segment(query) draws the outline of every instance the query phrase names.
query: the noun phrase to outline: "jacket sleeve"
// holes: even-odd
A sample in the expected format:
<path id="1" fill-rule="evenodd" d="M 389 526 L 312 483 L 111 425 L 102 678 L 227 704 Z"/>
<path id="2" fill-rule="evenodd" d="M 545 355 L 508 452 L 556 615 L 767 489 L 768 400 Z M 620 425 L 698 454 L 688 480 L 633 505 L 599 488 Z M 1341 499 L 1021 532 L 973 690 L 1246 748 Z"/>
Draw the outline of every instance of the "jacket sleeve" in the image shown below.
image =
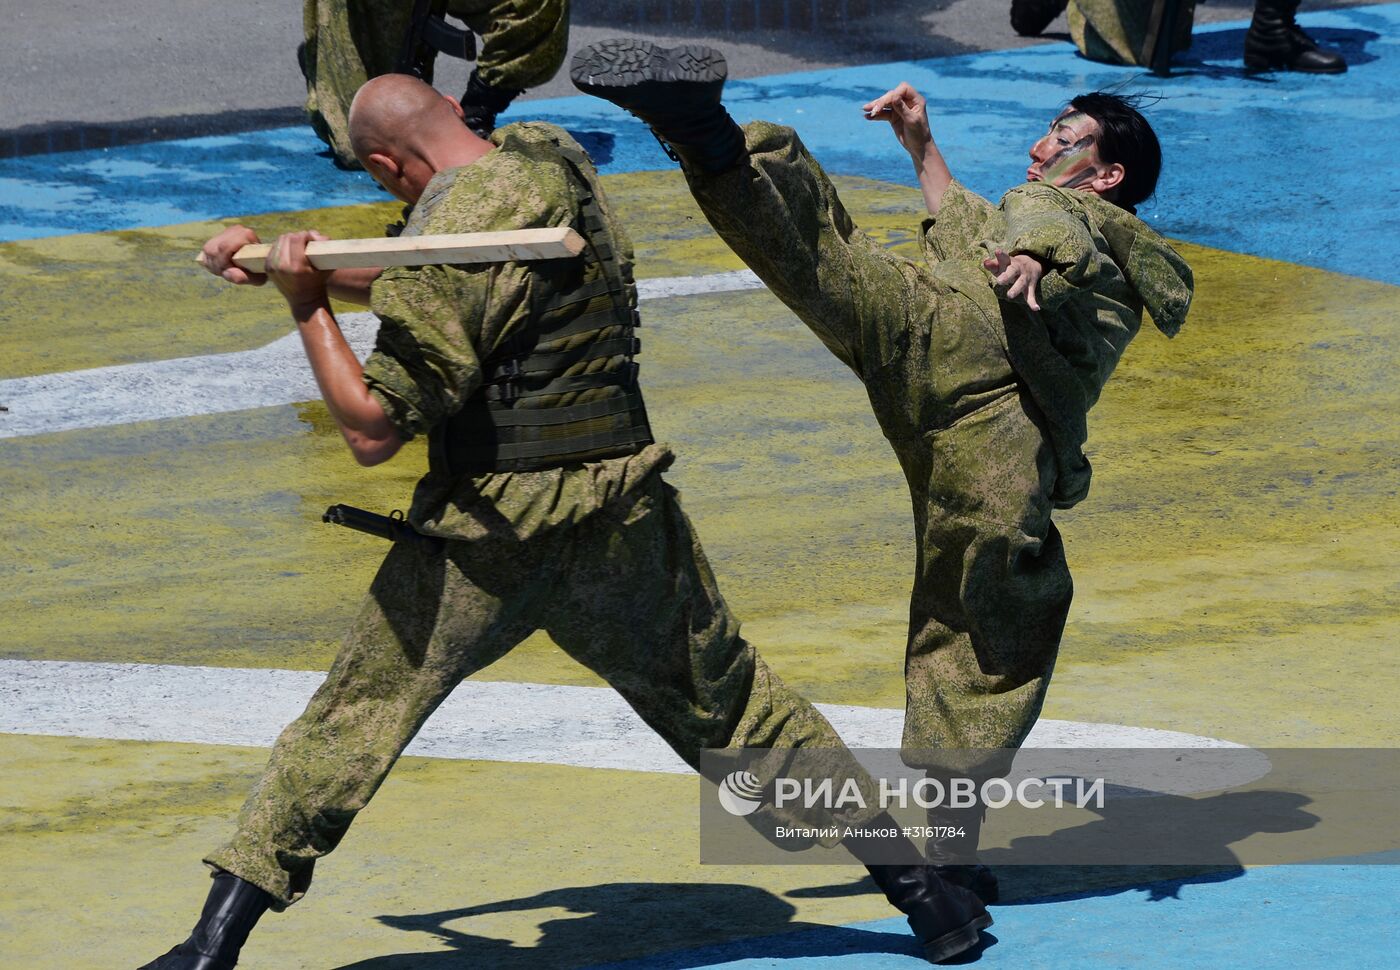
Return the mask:
<path id="1" fill-rule="evenodd" d="M 954 178 L 944 193 L 937 216 L 923 220 L 921 242 L 925 257 L 931 262 L 959 258 L 974 250 L 979 242 L 995 231 L 991 221 L 997 218 L 997 208 Z"/>
<path id="2" fill-rule="evenodd" d="M 371 393 L 378 399 L 401 436 L 407 439 L 426 432 L 431 426 L 459 409 L 481 384 L 481 364 L 477 348 L 478 324 L 488 303 L 489 285 L 455 286 L 445 267 L 436 266 L 386 272 L 372 288 L 372 308 L 381 321 L 375 349 L 365 365 L 363 378 Z M 476 274 L 478 284 L 485 283 L 485 272 Z"/>
<path id="3" fill-rule="evenodd" d="M 1086 218 L 1060 188 L 1036 183 L 1028 183 L 1011 190 L 1003 197 L 1000 207 L 1006 222 L 1005 233 L 1001 240 L 984 242 L 989 255 L 998 247 L 1009 255 L 1026 254 L 1045 264 L 1046 272 L 1040 283 L 1039 302 L 1044 309 L 1054 309 L 1075 289 L 1093 286 L 1106 257 L 1095 245 Z"/>

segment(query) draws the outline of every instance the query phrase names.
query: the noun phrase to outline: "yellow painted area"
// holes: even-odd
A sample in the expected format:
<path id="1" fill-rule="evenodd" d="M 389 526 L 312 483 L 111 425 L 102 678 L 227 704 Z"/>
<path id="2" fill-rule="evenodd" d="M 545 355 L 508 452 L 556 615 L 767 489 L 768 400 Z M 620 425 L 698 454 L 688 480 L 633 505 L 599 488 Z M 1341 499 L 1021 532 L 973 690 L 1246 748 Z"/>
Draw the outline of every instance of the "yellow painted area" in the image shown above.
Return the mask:
<path id="1" fill-rule="evenodd" d="M 320 862 L 310 895 L 286 913 L 265 916 L 239 965 L 256 968 L 411 967 L 574 968 L 709 944 L 867 920 L 898 919 L 855 866 L 699 866 L 695 779 L 683 776 L 410 758 L 402 761 L 335 853 Z M 5 929 L 0 955 L 7 966 L 58 966 L 80 970 L 139 965 L 184 937 L 208 886 L 199 858 L 230 835 L 237 807 L 267 756 L 262 749 L 66 739 L 0 735 L 0 755 L 13 772 L 0 803 L 0 849 L 7 861 Z M 1256 790 L 1250 803 L 1268 808 L 1259 817 L 1211 803 L 1238 796 L 1203 795 L 1197 806 L 1215 809 L 1207 838 L 1191 850 L 1210 861 L 1190 866 L 1006 866 L 1008 835 L 1019 845 L 1102 847 L 1136 802 L 1105 814 L 1080 810 L 995 813 L 983 841 L 984 856 L 998 867 L 1004 904 L 1073 892 L 1111 892 L 1171 878 L 1240 873 L 1239 857 L 1282 857 L 1311 843 L 1334 853 L 1342 843 L 1389 844 L 1382 833 L 1362 831 L 1350 797 L 1359 779 L 1351 774 L 1339 794 L 1317 784 L 1316 763 L 1295 758 L 1283 791 Z M 31 930 L 61 912 L 67 931 L 57 936 Z M 1352 773 L 1370 763 L 1352 758 Z M 871 937 L 872 950 L 890 942 Z"/>
<path id="2" fill-rule="evenodd" d="M 239 963 L 248 970 L 487 967 L 562 970 L 724 941 L 897 916 L 856 866 L 699 866 L 697 781 L 689 776 L 408 758 L 402 760 L 336 851 L 320 862 L 309 896 L 285 912 L 264 917 Z M 263 749 L 0 735 L 0 755 L 10 778 L 0 799 L 0 854 L 7 862 L 1 955 L 5 966 L 100 970 L 141 965 L 185 937 L 209 887 L 200 857 L 229 836 L 238 807 L 267 759 Z M 1202 871 L 1196 868 L 1105 867 L 1004 867 L 1000 873 L 1004 901 L 1135 884 Z M 62 913 L 63 933 L 34 932 L 32 927 L 49 925 Z"/>
<path id="3" fill-rule="evenodd" d="M 284 335 L 291 329 L 285 306 L 274 287 L 234 287 L 200 269 L 193 261 L 205 241 L 226 226 L 241 221 L 265 236 L 297 228 L 320 228 L 329 235 L 344 237 L 382 234 L 385 223 L 397 220 L 397 206 L 363 205 L 301 213 L 281 213 L 215 223 L 201 223 L 0 243 L 0 332 L 8 336 L 0 364 L 0 379 L 107 365 L 251 349 Z"/>
<path id="4" fill-rule="evenodd" d="M 1182 337 L 1170 343 L 1149 328 L 1131 349 L 1090 420 L 1096 483 L 1084 506 L 1060 517 L 1078 590 L 1046 715 L 1175 729 L 1258 745 L 1386 745 L 1395 737 L 1393 646 L 1400 631 L 1396 601 L 1400 532 L 1396 360 L 1400 289 L 1287 264 L 1184 245 L 1197 274 L 1198 301 Z M 404 506 L 423 457 L 417 447 L 378 470 L 354 467 L 318 403 L 0 442 L 0 492 L 18 496 L 3 530 L 11 554 L 0 567 L 1 656 L 323 668 L 385 548 L 379 541 L 319 524 L 319 513 L 334 500 L 385 510 Z M 912 547 L 907 493 L 860 386 L 774 298 L 762 292 L 650 302 L 645 310 L 643 369 L 653 424 L 681 455 L 673 473 L 728 597 L 753 641 L 783 676 L 819 701 L 898 707 Z M 202 229 L 110 233 L 165 253 L 140 292 L 205 294 L 164 301 L 113 288 L 102 305 L 80 279 L 113 279 L 112 244 L 75 236 L 69 258 L 75 282 L 23 317 L 7 300 L 19 354 L 37 354 L 40 321 L 53 329 L 49 356 L 7 359 L 10 374 L 256 346 L 288 332 L 274 293 L 226 288 L 188 263 Z M 617 209 L 629 215 L 643 276 L 702 274 L 740 265 L 703 224 L 675 174 L 646 173 L 609 180 Z M 916 194 L 866 180 L 842 179 L 841 189 L 858 222 L 907 246 L 918 223 Z M 596 682 L 541 638 L 486 671 L 485 678 L 574 683 Z M 29 285 L 68 240 L 0 246 L 0 286 Z M 120 303 L 109 332 L 84 336 L 81 313 Z M 366 207 L 333 216 L 373 232 L 392 210 Z"/>
<path id="5" fill-rule="evenodd" d="M 401 762 L 334 854 L 319 864 L 311 894 L 285 913 L 266 915 L 245 951 L 239 967 L 320 970 L 335 967 L 413 967 L 572 968 L 724 940 L 896 915 L 854 866 L 715 867 L 698 865 L 697 781 L 686 776 L 409 758 Z M 93 970 L 139 966 L 185 938 L 209 885 L 199 858 L 231 835 L 234 814 L 267 758 L 264 749 L 92 741 L 0 735 L 0 752 L 11 779 L 0 802 L 0 852 L 6 860 L 4 966 Z M 63 932 L 14 932 L 20 927 L 50 925 L 62 913 Z M 398 962 L 369 963 L 395 954 Z"/>

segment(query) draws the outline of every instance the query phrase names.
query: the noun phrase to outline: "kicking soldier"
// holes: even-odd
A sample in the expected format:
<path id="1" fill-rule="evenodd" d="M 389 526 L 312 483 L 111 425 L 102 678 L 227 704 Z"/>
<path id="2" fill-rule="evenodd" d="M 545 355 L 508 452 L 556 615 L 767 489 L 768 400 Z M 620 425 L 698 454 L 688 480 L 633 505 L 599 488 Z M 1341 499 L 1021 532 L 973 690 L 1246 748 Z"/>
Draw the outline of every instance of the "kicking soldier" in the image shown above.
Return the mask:
<path id="1" fill-rule="evenodd" d="M 371 175 L 411 209 L 406 235 L 574 226 L 588 243 L 584 257 L 558 261 L 319 272 L 304 257 L 310 231 L 280 236 L 267 259 L 268 275 L 286 297 L 329 412 L 360 464 L 389 461 L 412 436 L 427 435 L 429 464 L 407 517 L 418 532 L 441 541 L 395 543 L 339 655 L 303 715 L 284 730 L 243 809 L 233 839 L 204 860 L 216 871 L 203 914 L 190 937 L 145 970 L 224 970 L 234 966 L 247 935 L 267 908 L 282 910 L 306 893 L 316 860 L 333 850 L 423 723 L 461 680 L 500 658 L 537 629 L 604 679 L 693 767 L 706 747 L 819 748 L 845 754 L 829 722 L 774 674 L 742 638 L 673 489 L 660 476 L 674 456 L 653 441 L 637 379 L 636 299 L 631 245 L 606 200 L 592 163 L 565 131 L 543 123 L 510 124 L 485 142 L 460 123 L 461 106 L 415 78 L 395 74 L 368 82 L 353 102 L 350 129 L 357 156 Z M 944 960 L 974 946 L 991 919 L 975 894 L 944 883 L 925 865 L 868 865 L 886 898 L 907 915 L 930 960 Z M 362 368 L 329 310 L 328 292 L 369 303 L 382 321 L 375 351 Z M 262 282 L 231 263 L 232 253 L 257 237 L 234 226 L 205 244 L 208 269 L 237 284 Z M 873 829 L 896 824 L 873 804 L 841 820 Z M 846 839 L 856 858 L 887 858 L 905 848 Z"/>
<path id="2" fill-rule="evenodd" d="M 921 234 L 923 262 L 894 255 L 855 227 L 828 178 L 791 129 L 761 121 L 738 127 L 720 102 L 727 67 L 720 52 L 694 45 L 669 50 L 625 38 L 592 45 L 576 54 L 570 74 L 579 89 L 615 103 L 648 124 L 679 159 L 695 198 L 717 232 L 779 298 L 863 381 L 882 429 L 901 463 L 913 500 L 917 553 L 906 660 L 905 761 L 944 770 L 938 750 L 1010 749 L 1020 745 L 1039 716 L 1070 602 L 1071 578 L 1051 511 L 1076 505 L 1089 490 L 1086 415 L 1147 311 L 1169 337 L 1185 320 L 1193 288 L 1189 267 L 1157 233 L 1134 215 L 1134 206 L 1153 193 L 1162 160 L 1157 140 L 1144 118 L 1122 98 L 1096 93 L 1075 98 L 1031 147 L 1027 180 L 993 205 L 954 180 L 931 135 L 924 100 L 906 83 L 864 106 L 868 119 L 887 120 L 914 162 L 929 214 Z M 998 891 L 992 873 L 971 863 L 981 810 L 956 819 L 966 837 L 933 849 L 931 859 L 959 861 L 940 873 L 992 900 Z M 980 763 L 991 774 L 1006 762 L 1003 754 Z"/>
<path id="3" fill-rule="evenodd" d="M 461 98 L 466 123 L 482 138 L 488 137 L 498 116 L 523 90 L 546 83 L 556 74 L 566 55 L 569 24 L 569 0 L 545 0 L 528 4 L 497 0 L 304 0 L 303 12 L 305 39 L 297 53 L 307 85 L 306 109 L 315 132 L 331 149 L 339 166 L 359 167 L 351 142 L 347 115 L 354 95 L 367 79 L 389 73 L 410 73 L 432 83 L 434 57 L 441 50 L 470 60 L 475 46 L 471 33 L 481 41 L 467 88 Z M 469 26 L 470 33 L 447 24 L 441 17 L 446 12 Z"/>

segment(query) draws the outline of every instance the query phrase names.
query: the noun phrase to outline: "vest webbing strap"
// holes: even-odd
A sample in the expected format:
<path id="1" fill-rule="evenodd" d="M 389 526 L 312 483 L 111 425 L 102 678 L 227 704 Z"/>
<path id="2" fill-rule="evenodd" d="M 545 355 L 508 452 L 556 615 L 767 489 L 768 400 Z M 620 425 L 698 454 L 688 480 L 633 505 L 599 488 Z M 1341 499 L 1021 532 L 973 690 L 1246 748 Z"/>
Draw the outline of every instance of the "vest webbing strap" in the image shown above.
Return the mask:
<path id="1" fill-rule="evenodd" d="M 583 314 L 557 328 L 551 328 L 545 337 L 551 343 L 563 338 L 596 331 L 600 332 L 610 328 L 627 327 L 628 325 L 619 321 L 616 310 L 610 308 Z M 494 365 L 493 369 L 507 367 L 513 361 L 518 362 L 537 355 L 525 349 L 524 341 L 520 339 L 511 339 L 490 359 L 505 358 L 501 364 Z M 630 326 L 636 327 L 636 316 L 634 311 L 633 321 Z M 550 351 L 537 356 L 544 356 L 557 352 Z M 535 333 L 526 336 L 534 337 Z"/>
<path id="2" fill-rule="evenodd" d="M 535 459 L 554 459 L 550 467 L 581 460 L 583 455 L 595 455 L 609 457 L 631 454 L 651 441 L 649 428 L 641 426 L 620 435 L 614 428 L 595 433 L 573 434 L 566 439 L 519 442 L 499 444 L 493 449 L 496 462 Z M 560 455 L 561 444 L 566 440 L 569 451 Z"/>
<path id="3" fill-rule="evenodd" d="M 558 293 L 542 302 L 539 307 L 540 311 L 547 313 L 580 303 L 585 303 L 611 292 L 612 282 L 604 275 L 600 275 L 598 278 L 573 290 Z M 607 313 L 612 314 L 615 309 L 610 307 Z"/>
<path id="4" fill-rule="evenodd" d="M 528 408 L 516 408 L 494 414 L 491 422 L 498 427 L 546 427 L 582 421 L 624 413 L 638 405 L 640 401 L 639 395 L 634 391 L 625 394 L 562 407 Z"/>
<path id="5" fill-rule="evenodd" d="M 632 363 L 619 370 L 598 371 L 594 373 L 556 378 L 540 387 L 524 389 L 514 383 L 486 385 L 481 392 L 488 402 L 508 402 L 613 386 L 628 387 L 635 383 L 637 365 Z"/>
<path id="6" fill-rule="evenodd" d="M 489 415 L 483 411 L 474 412 L 472 421 L 461 426 L 461 435 L 444 444 L 451 466 L 469 469 L 490 466 L 491 470 L 533 470 L 525 467 L 501 467 L 553 455 L 557 458 L 550 468 L 573 461 L 630 454 L 652 441 L 639 391 L 634 390 L 623 395 L 559 408 L 530 408 Z M 563 425 L 575 425 L 607 419 L 612 426 L 601 431 L 573 432 L 564 437 L 550 431 Z M 517 431 L 510 442 L 493 442 L 487 436 L 502 428 L 502 417 Z M 565 441 L 569 451 L 560 451 Z M 616 426 L 619 420 L 626 422 L 622 427 Z"/>
<path id="7" fill-rule="evenodd" d="M 633 357 L 640 349 L 640 340 L 635 337 L 620 337 L 611 339 L 584 343 L 574 348 L 556 353 L 534 354 L 522 361 L 509 361 L 492 369 L 488 382 L 493 383 L 514 379 L 526 380 L 546 374 L 555 374 L 576 364 L 591 360 L 622 356 Z"/>

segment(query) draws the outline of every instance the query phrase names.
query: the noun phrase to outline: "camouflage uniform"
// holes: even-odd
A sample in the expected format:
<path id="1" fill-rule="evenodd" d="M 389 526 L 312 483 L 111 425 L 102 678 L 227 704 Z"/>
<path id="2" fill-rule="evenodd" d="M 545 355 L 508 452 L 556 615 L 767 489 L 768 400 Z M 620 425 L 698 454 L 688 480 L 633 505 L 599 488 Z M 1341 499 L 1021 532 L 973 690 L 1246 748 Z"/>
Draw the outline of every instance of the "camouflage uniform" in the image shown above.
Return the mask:
<path id="1" fill-rule="evenodd" d="M 1072 40 L 1084 56 L 1093 60 L 1114 64 L 1150 66 L 1153 52 L 1145 50 L 1150 31 L 1152 3 L 1120 0 L 1071 0 L 1068 7 L 1068 21 Z M 1190 46 L 1195 4 L 1193 0 L 1184 0 L 1179 5 L 1172 44 L 1172 52 L 1187 50 Z"/>
<path id="2" fill-rule="evenodd" d="M 1154 231 L 1125 210 L 1090 195 L 1035 182 L 1014 188 L 995 207 L 955 182 L 945 193 L 939 216 L 923 224 L 924 263 L 893 255 L 854 226 L 829 180 L 790 129 L 756 121 L 745 128 L 749 157 L 718 175 L 687 173 L 695 199 L 724 240 L 864 383 L 882 429 L 897 454 L 912 494 L 918 548 L 907 653 L 906 749 L 1015 747 L 1022 742 L 1039 714 L 1069 606 L 1072 584 L 1051 510 L 1075 505 L 1088 491 L 1090 467 L 1083 453 L 1086 414 L 1140 323 L 1145 302 L 1159 328 L 1172 335 L 1183 321 L 1192 291 L 1190 270 Z M 1037 256 L 1050 267 L 1040 284 L 1041 314 L 999 300 L 980 261 L 997 248 Z"/>
<path id="3" fill-rule="evenodd" d="M 409 519 L 420 531 L 447 539 L 438 550 L 416 543 L 396 543 L 385 559 L 342 649 L 306 710 L 277 740 L 268 767 L 243 807 L 234 839 L 204 860 L 271 893 L 281 909 L 305 894 L 316 859 L 332 851 L 425 720 L 461 680 L 497 660 L 538 628 L 613 687 L 693 767 L 702 748 L 734 746 L 784 749 L 805 746 L 842 749 L 827 720 L 774 676 L 739 632 L 739 624 L 726 605 L 674 490 L 659 475 L 673 460 L 666 448 L 652 444 L 625 456 L 539 471 L 455 475 L 432 460 L 416 491 Z M 531 326 L 530 305 L 572 261 L 388 269 L 373 286 L 372 305 L 382 322 L 376 350 L 365 366 L 365 381 L 404 438 L 428 432 L 482 386 L 482 362 L 509 337 Z M 578 189 L 559 155 L 559 143 L 578 148 L 563 130 L 545 124 L 514 124 L 492 135 L 498 149 L 471 165 L 439 173 L 429 184 L 404 230 L 410 234 L 578 225 Z M 590 166 L 587 176 L 607 218 L 606 240 L 620 261 L 631 307 L 637 305 L 630 243 L 610 213 Z M 601 333 L 575 335 L 571 341 L 608 339 Z M 569 392 L 600 396 L 617 388 Z M 785 757 L 775 750 L 771 770 Z"/>
<path id="4" fill-rule="evenodd" d="M 318 137 L 327 143 L 343 165 L 357 165 L 348 137 L 348 113 L 354 94 L 369 78 L 395 71 L 413 6 L 413 0 L 304 0 L 303 18 L 306 41 L 302 64 L 308 87 L 306 109 Z M 505 0 L 448 0 L 445 12 L 465 23 L 480 39 L 477 70 L 483 81 L 498 89 L 515 90 L 539 86 L 552 78 L 565 58 L 569 21 L 568 0 L 541 0 L 528 4 Z"/>

